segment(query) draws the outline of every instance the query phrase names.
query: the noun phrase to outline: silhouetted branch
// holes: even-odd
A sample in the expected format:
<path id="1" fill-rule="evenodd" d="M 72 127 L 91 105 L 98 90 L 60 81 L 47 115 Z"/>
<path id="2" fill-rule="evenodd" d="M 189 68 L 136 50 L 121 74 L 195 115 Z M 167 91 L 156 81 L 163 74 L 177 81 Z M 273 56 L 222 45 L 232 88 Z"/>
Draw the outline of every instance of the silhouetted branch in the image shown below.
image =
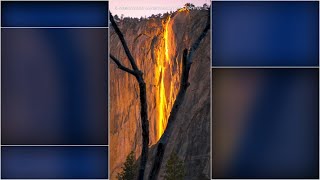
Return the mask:
<path id="1" fill-rule="evenodd" d="M 110 53 L 110 58 L 114 61 L 112 62 L 116 62 L 115 63 L 118 67 L 120 69 L 131 74 L 135 76 L 135 72 L 132 70 L 122 65 L 118 59 L 116 58 L 111 54 Z"/>
<path id="2" fill-rule="evenodd" d="M 158 143 L 156 155 L 154 159 L 153 165 L 151 171 L 149 175 L 149 180 L 156 180 L 158 176 L 159 172 L 162 162 L 166 146 L 168 142 L 170 136 L 173 129 L 173 124 L 175 120 L 181 105 L 183 103 L 187 89 L 189 85 L 188 81 L 189 73 L 189 72 L 191 65 L 192 64 L 187 61 L 188 50 L 186 48 L 183 52 L 182 69 L 182 73 L 181 77 L 180 88 L 176 99 L 170 113 L 167 126 L 165 130 Z"/>
<path id="3" fill-rule="evenodd" d="M 139 169 L 138 180 L 143 180 L 144 178 L 144 174 L 148 158 L 149 142 L 149 128 L 147 100 L 146 90 L 146 86 L 145 82 L 143 78 L 143 73 L 139 70 L 131 53 L 129 49 L 122 33 L 115 22 L 111 13 L 110 14 L 110 19 L 112 26 L 113 27 L 121 42 L 123 47 L 132 67 L 133 68 L 133 73 L 130 73 L 132 71 L 132 70 L 131 70 L 127 68 L 126 69 L 131 71 L 129 72 L 125 71 L 135 76 L 137 81 L 138 81 L 140 93 L 140 110 L 142 129 L 142 147 L 140 165 Z M 114 62 L 119 62 L 118 67 L 120 63 L 121 67 L 125 67 L 121 65 L 120 61 L 119 61 L 115 58 L 114 59 L 110 56 L 113 60 L 117 60 Z"/>
<path id="4" fill-rule="evenodd" d="M 149 180 L 155 180 L 159 177 L 158 176 L 161 166 L 167 143 L 168 143 L 170 136 L 173 130 L 173 125 L 176 119 L 179 110 L 185 98 L 186 93 L 189 86 L 190 85 L 188 81 L 189 77 L 189 72 L 191 67 L 192 61 L 192 56 L 199 46 L 202 40 L 206 35 L 210 28 L 210 12 L 208 18 L 205 28 L 197 39 L 192 45 L 190 49 L 191 50 L 185 49 L 184 49 L 183 53 L 182 66 L 182 70 L 180 86 L 178 94 L 176 98 L 173 106 L 170 113 L 167 126 L 165 130 L 158 143 L 158 145 L 156 151 L 156 156 L 155 156 L 151 171 L 149 175 Z"/>
<path id="5" fill-rule="evenodd" d="M 111 13 L 110 14 L 110 19 L 112 26 L 113 27 L 121 42 L 127 56 L 134 71 L 138 70 L 138 68 L 132 55 L 131 54 L 131 53 L 124 38 L 124 36 L 118 27 Z"/>
<path id="6" fill-rule="evenodd" d="M 199 46 L 201 42 L 204 38 L 210 29 L 210 14 L 211 10 L 209 9 L 208 13 L 209 13 L 207 20 L 206 25 L 204 29 L 200 35 L 196 40 L 191 47 L 189 51 L 189 54 L 187 59 L 189 62 L 193 62 L 190 60 L 192 60 L 192 56 L 193 54 Z"/>

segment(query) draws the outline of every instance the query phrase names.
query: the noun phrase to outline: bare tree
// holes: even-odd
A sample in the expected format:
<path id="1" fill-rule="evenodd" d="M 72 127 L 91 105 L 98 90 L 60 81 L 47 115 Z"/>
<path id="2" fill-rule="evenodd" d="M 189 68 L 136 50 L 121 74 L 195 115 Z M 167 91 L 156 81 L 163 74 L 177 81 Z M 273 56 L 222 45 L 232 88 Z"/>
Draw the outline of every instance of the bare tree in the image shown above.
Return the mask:
<path id="1" fill-rule="evenodd" d="M 167 126 L 164 132 L 158 143 L 156 155 L 149 177 L 150 180 L 156 180 L 162 163 L 164 152 L 170 136 L 173 129 L 173 125 L 176 119 L 176 117 L 182 103 L 183 103 L 187 89 L 189 85 L 188 79 L 191 66 L 192 62 L 192 57 L 193 53 L 197 50 L 202 40 L 203 40 L 210 28 L 210 12 L 207 21 L 206 26 L 200 35 L 192 45 L 190 49 L 184 49 L 183 53 L 181 82 L 178 94 L 171 111 L 169 117 Z M 117 58 L 110 54 L 110 57 L 118 67 L 120 69 L 134 76 L 138 82 L 140 91 L 140 99 L 141 111 L 140 111 L 142 127 L 142 140 L 143 142 L 142 147 L 141 158 L 138 177 L 139 180 L 143 180 L 144 176 L 145 169 L 148 158 L 149 131 L 149 127 L 147 107 L 146 90 L 146 86 L 145 82 L 143 78 L 143 73 L 139 70 L 131 53 L 129 49 L 122 33 L 115 22 L 111 13 L 110 14 L 110 19 L 112 26 L 119 38 L 124 49 L 126 55 L 131 65 L 132 69 L 124 66 Z"/>
<path id="2" fill-rule="evenodd" d="M 142 180 L 144 179 L 144 175 L 146 164 L 148 159 L 149 139 L 149 125 L 147 107 L 146 85 L 143 77 L 143 73 L 141 72 L 137 66 L 133 57 L 129 49 L 122 33 L 118 27 L 111 13 L 110 14 L 110 18 L 111 24 L 119 38 L 124 49 L 126 55 L 131 65 L 132 69 L 128 68 L 121 64 L 121 63 L 117 58 L 110 54 L 110 58 L 115 62 L 119 69 L 120 69 L 134 76 L 136 79 L 139 85 L 140 95 L 140 110 L 142 129 L 142 146 L 140 166 L 139 167 L 138 180 Z"/>
<path id="3" fill-rule="evenodd" d="M 208 32 L 210 28 L 210 11 L 209 9 L 209 14 L 207 20 L 206 25 L 204 29 L 200 35 L 192 45 L 190 49 L 184 49 L 183 54 L 182 65 L 182 69 L 181 80 L 178 94 L 175 101 L 170 113 L 167 126 L 165 130 L 158 143 L 158 145 L 156 151 L 156 156 L 155 156 L 151 171 L 149 175 L 149 180 L 155 180 L 157 179 L 162 162 L 167 143 L 169 139 L 173 129 L 173 125 L 176 119 L 177 115 L 182 103 L 183 103 L 187 90 L 188 86 L 190 85 L 188 81 L 190 68 L 191 68 L 192 61 L 192 57 L 194 53 L 198 48 L 201 42 L 204 38 Z"/>

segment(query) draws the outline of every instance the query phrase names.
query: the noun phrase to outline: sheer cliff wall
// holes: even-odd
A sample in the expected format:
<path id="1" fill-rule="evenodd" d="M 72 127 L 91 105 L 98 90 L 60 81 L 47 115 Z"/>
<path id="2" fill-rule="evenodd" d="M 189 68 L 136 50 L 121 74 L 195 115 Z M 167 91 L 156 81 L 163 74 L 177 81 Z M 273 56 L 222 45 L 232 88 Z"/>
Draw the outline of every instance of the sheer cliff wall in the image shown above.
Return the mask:
<path id="1" fill-rule="evenodd" d="M 141 20 L 126 19 L 118 21 L 118 25 L 124 35 L 132 54 L 143 73 L 147 87 L 147 94 L 150 131 L 150 152 L 147 170 L 148 173 L 153 157 L 155 145 L 165 129 L 167 119 L 169 115 L 177 93 L 179 89 L 182 54 L 183 49 L 188 48 L 195 40 L 199 36 L 205 25 L 208 17 L 206 11 L 197 10 L 188 12 L 176 12 L 170 18 L 166 17 L 158 17 Z M 210 69 L 210 37 L 208 34 L 194 55 L 189 79 L 190 85 L 184 102 L 182 105 L 176 121 L 174 130 L 166 150 L 164 158 L 163 166 L 172 152 L 175 151 L 184 162 L 186 170 L 186 179 L 202 179 L 209 178 L 210 162 Z M 139 92 L 138 85 L 134 77 L 127 73 L 122 71 L 112 62 L 110 62 L 110 120 L 110 178 L 115 179 L 128 154 L 133 150 L 138 160 L 141 150 L 141 131 L 139 97 Z M 110 31 L 110 52 L 129 68 L 130 66 L 128 61 L 118 38 L 111 26 Z M 161 167 L 160 175 L 164 173 Z"/>

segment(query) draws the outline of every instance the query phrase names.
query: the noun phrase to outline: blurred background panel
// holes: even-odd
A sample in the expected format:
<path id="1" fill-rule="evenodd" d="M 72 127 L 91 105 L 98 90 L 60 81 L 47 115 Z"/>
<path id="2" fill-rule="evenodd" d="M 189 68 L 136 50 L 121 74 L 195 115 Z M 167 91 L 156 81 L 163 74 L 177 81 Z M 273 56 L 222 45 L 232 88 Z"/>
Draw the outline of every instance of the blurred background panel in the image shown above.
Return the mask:
<path id="1" fill-rule="evenodd" d="M 107 29 L 82 29 L 78 28 L 74 29 L 57 29 L 53 28 L 45 29 L 1 29 L 2 37 L 2 50 L 1 75 L 2 111 L 1 116 L 2 144 L 21 144 L 107 144 L 108 137 L 107 100 L 107 52 L 108 48 Z"/>
<path id="2" fill-rule="evenodd" d="M 212 1 L 212 65 L 215 66 L 315 66 L 319 65 L 318 59 L 319 55 L 319 1 Z"/>
<path id="3" fill-rule="evenodd" d="M 299 178 L 303 179 L 312 178 L 318 178 L 319 168 L 319 123 L 318 119 L 319 111 L 319 70 L 316 68 L 308 69 L 213 69 L 212 88 L 213 97 L 212 101 L 213 141 L 213 178 Z"/>
<path id="4" fill-rule="evenodd" d="M 1 178 L 4 179 L 108 179 L 108 151 L 107 147 L 81 147 L 77 146 L 69 147 L 44 147 L 34 146 L 32 147 L 13 146 L 9 147 L 2 147 L 1 150 Z"/>
<path id="5" fill-rule="evenodd" d="M 108 1 L 64 1 L 6 1 L 1 3 L 1 23 L 2 27 L 108 27 Z"/>

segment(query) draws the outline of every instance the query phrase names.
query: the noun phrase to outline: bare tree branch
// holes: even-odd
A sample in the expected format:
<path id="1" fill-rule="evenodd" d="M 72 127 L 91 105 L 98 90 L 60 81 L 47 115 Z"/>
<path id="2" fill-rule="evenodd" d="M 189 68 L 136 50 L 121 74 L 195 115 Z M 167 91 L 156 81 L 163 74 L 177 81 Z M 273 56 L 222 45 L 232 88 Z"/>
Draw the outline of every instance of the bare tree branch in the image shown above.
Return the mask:
<path id="1" fill-rule="evenodd" d="M 111 54 L 110 53 L 110 57 L 113 61 L 118 67 L 120 69 L 131 74 L 135 76 L 136 75 L 134 71 L 122 65 L 120 61 L 115 57 Z"/>
<path id="2" fill-rule="evenodd" d="M 124 38 L 124 36 L 118 27 L 111 13 L 110 14 L 110 19 L 112 26 L 113 27 L 121 42 L 127 56 L 134 71 L 137 71 L 138 69 L 138 68 L 132 55 L 131 54 L 131 53 Z"/>
<path id="3" fill-rule="evenodd" d="M 195 42 L 194 42 L 189 51 L 189 54 L 187 58 L 188 61 L 191 62 L 193 53 L 194 53 L 199 46 L 201 42 L 204 38 L 210 29 L 210 14 L 211 10 L 209 9 L 208 13 L 209 13 L 207 20 L 206 25 L 204 29 L 200 35 Z"/>
<path id="4" fill-rule="evenodd" d="M 140 164 L 139 169 L 138 180 L 143 180 L 146 166 L 148 158 L 149 144 L 149 128 L 148 113 L 147 109 L 148 109 L 147 103 L 146 86 L 145 82 L 143 78 L 143 74 L 138 68 L 136 65 L 135 61 L 129 49 L 122 33 L 115 22 L 111 13 L 110 14 L 110 20 L 114 29 L 120 40 L 127 56 L 133 69 L 133 73 L 137 80 L 139 85 L 140 95 L 140 111 L 142 130 L 142 147 Z M 114 62 L 119 62 L 118 66 L 118 68 L 120 63 L 121 67 L 125 67 L 121 65 L 120 61 L 116 61 Z M 125 68 L 128 70 L 132 71 L 131 69 Z M 131 73 L 127 71 L 128 73 L 132 74 L 132 73 Z M 112 57 L 111 58 L 114 60 Z"/>
<path id="5" fill-rule="evenodd" d="M 156 155 L 153 162 L 151 171 L 149 175 L 149 180 L 155 180 L 159 177 L 158 176 L 163 159 L 167 143 L 168 143 L 170 136 L 173 130 L 173 125 L 175 121 L 180 108 L 185 98 L 186 93 L 189 86 L 190 85 L 188 81 L 189 77 L 189 72 L 191 67 L 192 61 L 192 56 L 199 46 L 202 40 L 206 35 L 208 31 L 210 28 L 210 12 L 208 18 L 205 28 L 197 39 L 192 45 L 189 51 L 187 50 L 189 49 L 184 49 L 183 53 L 182 66 L 182 70 L 180 86 L 179 91 L 172 108 L 169 117 L 167 126 L 165 130 L 158 143 L 158 145 L 156 151 Z"/>

